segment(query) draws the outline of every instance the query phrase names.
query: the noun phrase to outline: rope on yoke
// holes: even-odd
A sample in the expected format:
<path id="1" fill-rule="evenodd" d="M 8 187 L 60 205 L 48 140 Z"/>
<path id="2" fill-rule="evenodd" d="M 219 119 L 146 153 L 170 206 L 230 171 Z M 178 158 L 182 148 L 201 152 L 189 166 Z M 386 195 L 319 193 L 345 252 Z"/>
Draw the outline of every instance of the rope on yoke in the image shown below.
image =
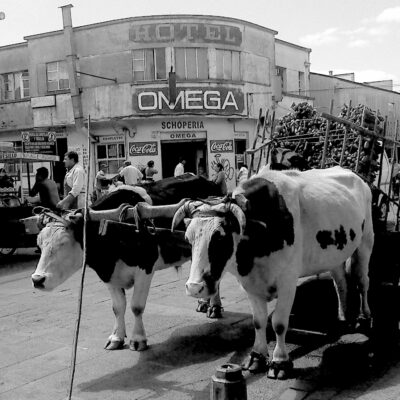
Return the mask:
<path id="1" fill-rule="evenodd" d="M 67 399 L 70 400 L 72 399 L 73 384 L 74 380 L 76 363 L 77 348 L 80 325 L 82 310 L 84 279 L 86 270 L 87 250 L 87 230 L 86 228 L 88 217 L 89 184 L 91 151 L 90 153 L 90 114 L 88 117 L 87 148 L 88 146 L 88 160 L 89 160 L 87 168 L 86 184 L 85 201 L 84 211 L 83 232 L 83 245 L 82 272 L 78 298 L 77 315 L 73 343 L 71 358 L 70 371 L 69 384 L 68 395 Z"/>

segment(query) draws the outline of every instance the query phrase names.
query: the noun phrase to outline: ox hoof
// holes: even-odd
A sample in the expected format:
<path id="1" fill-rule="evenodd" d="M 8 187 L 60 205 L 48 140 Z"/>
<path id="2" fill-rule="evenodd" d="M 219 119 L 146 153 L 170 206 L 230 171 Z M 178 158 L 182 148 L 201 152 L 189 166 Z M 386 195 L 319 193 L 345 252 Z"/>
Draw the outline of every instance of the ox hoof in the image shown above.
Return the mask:
<path id="1" fill-rule="evenodd" d="M 290 359 L 286 361 L 277 362 L 273 361 L 271 362 L 270 363 L 267 376 L 272 379 L 278 379 L 283 380 L 289 378 L 293 370 L 293 363 Z"/>
<path id="2" fill-rule="evenodd" d="M 206 313 L 208 312 L 209 304 L 209 300 L 198 300 L 198 304 L 196 310 L 197 312 Z"/>
<path id="3" fill-rule="evenodd" d="M 109 350 L 115 350 L 122 349 L 124 345 L 124 340 L 108 340 L 105 345 L 104 348 L 104 349 Z"/>
<path id="4" fill-rule="evenodd" d="M 223 307 L 219 305 L 213 305 L 215 306 L 210 306 L 207 311 L 207 317 L 211 319 L 217 319 L 222 318 L 222 315 Z"/>
<path id="5" fill-rule="evenodd" d="M 149 346 L 148 347 L 147 340 L 136 341 L 132 340 L 131 339 L 129 346 L 130 350 L 135 351 L 143 351 L 147 350 Z"/>
<path id="6" fill-rule="evenodd" d="M 363 317 L 359 317 L 357 320 L 355 327 L 355 331 L 359 333 L 361 333 L 367 336 L 368 336 L 371 334 L 372 326 L 372 319 L 370 318 Z"/>
<path id="7" fill-rule="evenodd" d="M 252 373 L 263 373 L 267 371 L 268 369 L 268 363 L 267 358 L 263 355 L 254 351 L 252 351 L 242 366 L 242 369 L 246 370 Z"/>

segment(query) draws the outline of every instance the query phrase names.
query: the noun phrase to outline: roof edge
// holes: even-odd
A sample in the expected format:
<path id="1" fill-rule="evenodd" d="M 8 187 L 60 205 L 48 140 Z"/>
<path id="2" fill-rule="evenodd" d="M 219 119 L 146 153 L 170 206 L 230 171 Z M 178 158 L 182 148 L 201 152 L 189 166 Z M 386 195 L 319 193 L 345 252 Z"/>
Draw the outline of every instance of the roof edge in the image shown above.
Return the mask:
<path id="1" fill-rule="evenodd" d="M 355 81 L 349 80 L 342 78 L 336 76 L 323 74 L 314 72 L 310 72 L 310 74 L 315 75 L 331 78 L 350 83 L 358 85 L 364 87 L 369 88 L 373 88 L 379 90 L 380 90 L 394 94 L 400 95 L 400 92 L 399 92 L 392 90 L 382 88 L 377 86 L 373 86 L 373 85 Z M 312 89 L 310 89 L 311 93 Z"/>
<path id="2" fill-rule="evenodd" d="M 158 15 L 140 16 L 123 18 L 100 22 L 84 25 L 73 27 L 73 30 L 83 30 L 87 28 L 94 27 L 98 27 L 102 26 L 111 25 L 123 22 L 134 22 L 143 20 L 148 19 L 148 20 L 159 19 L 166 19 L 170 20 L 174 18 L 180 19 L 181 18 L 210 18 L 219 19 L 222 21 L 228 21 L 242 24 L 255 27 L 276 35 L 278 34 L 278 31 L 247 21 L 236 18 L 213 15 L 187 14 L 161 14 L 163 15 Z M 58 31 L 53 31 L 24 36 L 24 40 L 36 39 L 47 36 L 51 36 L 63 33 L 63 30 L 56 30 Z"/>

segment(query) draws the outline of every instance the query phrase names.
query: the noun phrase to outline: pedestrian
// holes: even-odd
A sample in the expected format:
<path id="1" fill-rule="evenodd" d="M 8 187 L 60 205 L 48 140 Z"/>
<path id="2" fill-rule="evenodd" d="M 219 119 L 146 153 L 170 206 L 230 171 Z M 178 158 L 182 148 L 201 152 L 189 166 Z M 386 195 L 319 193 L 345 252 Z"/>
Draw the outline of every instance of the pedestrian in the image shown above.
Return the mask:
<path id="1" fill-rule="evenodd" d="M 174 172 L 174 177 L 176 177 L 184 174 L 184 165 L 186 164 L 186 160 L 182 157 L 180 157 L 179 162 L 176 166 Z"/>
<path id="2" fill-rule="evenodd" d="M 139 169 L 134 166 L 132 166 L 130 160 L 129 162 L 128 160 L 124 162 L 124 168 L 120 171 L 120 176 L 124 178 L 124 181 L 126 185 L 132 185 L 130 186 L 137 185 L 142 180 L 143 176 Z"/>
<path id="3" fill-rule="evenodd" d="M 71 209 L 85 208 L 85 172 L 82 166 L 78 164 L 79 158 L 78 154 L 74 151 L 68 151 L 64 157 L 64 164 L 67 169 L 64 181 L 64 199 L 58 202 L 57 207 L 64 210 Z"/>
<path id="4" fill-rule="evenodd" d="M 223 165 L 220 163 L 218 163 L 215 168 L 216 174 L 212 181 L 218 185 L 220 189 L 220 191 L 222 195 L 226 195 L 227 194 L 226 177 L 224 171 Z"/>
<path id="5" fill-rule="evenodd" d="M 103 164 L 100 164 L 100 169 L 96 175 L 96 182 L 95 186 L 96 200 L 100 199 L 103 195 L 104 194 L 104 190 L 107 190 L 110 184 L 110 180 L 106 178 L 106 172 L 109 166 L 105 163 L 101 163 Z"/>
<path id="6" fill-rule="evenodd" d="M 4 168 L 0 168 L 0 188 L 11 188 L 14 186 L 13 183 L 13 179 L 7 175 L 6 171 Z"/>
<path id="7" fill-rule="evenodd" d="M 238 185 L 242 183 L 243 181 L 247 180 L 248 176 L 248 168 L 246 164 L 241 164 L 237 177 L 237 179 Z"/>
<path id="8" fill-rule="evenodd" d="M 158 169 L 157 171 L 154 167 L 154 162 L 155 161 L 151 160 L 149 162 L 148 160 L 147 166 L 144 171 L 145 180 L 148 181 L 153 182 L 154 180 L 153 176 L 158 173 Z"/>
<path id="9" fill-rule="evenodd" d="M 30 192 L 30 197 L 26 198 L 29 202 L 35 204 L 39 203 L 42 207 L 48 208 L 55 211 L 60 200 L 58 190 L 57 183 L 53 180 L 48 178 L 49 172 L 46 167 L 41 167 L 37 169 L 36 174 L 35 184 Z M 34 197 L 39 193 L 39 199 Z"/>

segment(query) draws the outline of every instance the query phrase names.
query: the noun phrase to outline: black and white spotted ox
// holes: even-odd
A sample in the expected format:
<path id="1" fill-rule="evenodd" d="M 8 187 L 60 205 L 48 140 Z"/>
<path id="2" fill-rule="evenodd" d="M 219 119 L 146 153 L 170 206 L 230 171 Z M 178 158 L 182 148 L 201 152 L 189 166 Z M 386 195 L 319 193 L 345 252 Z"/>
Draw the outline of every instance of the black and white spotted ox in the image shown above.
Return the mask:
<path id="1" fill-rule="evenodd" d="M 187 174 L 181 177 L 163 180 L 151 185 L 151 190 L 145 185 L 138 187 L 122 187 L 106 196 L 89 209 L 87 227 L 87 265 L 95 271 L 110 291 L 115 319 L 114 329 L 105 346 L 110 350 L 119 348 L 124 345 L 126 299 L 125 290 L 134 286 L 131 308 L 134 315 L 134 326 L 130 346 L 131 350 L 143 350 L 147 348 L 147 341 L 142 318 L 153 274 L 158 269 L 170 266 L 180 266 L 191 257 L 190 246 L 185 240 L 183 236 L 171 234 L 170 230 L 155 230 L 147 226 L 149 220 L 160 216 L 169 219 L 169 227 L 173 216 L 180 204 L 153 206 L 149 203 L 171 202 L 183 197 L 204 197 L 219 194 L 215 184 L 203 178 Z M 83 214 L 71 214 L 65 218 L 57 217 L 45 226 L 38 236 L 38 244 L 41 249 L 41 256 L 35 271 L 32 275 L 32 281 L 35 288 L 42 290 L 53 290 L 81 268 L 83 255 L 82 247 L 83 237 Z M 123 224 L 109 224 L 106 235 L 99 232 L 101 219 L 118 220 L 122 214 L 128 214 L 128 222 L 137 223 L 138 230 Z M 137 205 L 135 213 L 132 207 L 123 213 L 123 207 L 107 210 L 108 207 L 119 207 L 123 203 Z M 220 304 L 219 296 L 215 296 L 215 302 Z"/>
<path id="2" fill-rule="evenodd" d="M 234 191 L 232 203 L 212 205 L 194 201 L 185 203 L 174 216 L 173 225 L 186 218 L 186 237 L 192 246 L 192 257 L 190 275 L 186 285 L 187 294 L 196 297 L 205 297 L 213 295 L 224 272 L 229 271 L 235 275 L 247 293 L 251 304 L 256 335 L 253 349 L 245 366 L 253 372 L 265 370 L 269 367 L 268 376 L 283 379 L 292 367 L 285 344 L 285 338 L 298 278 L 330 271 L 333 277 L 339 298 L 339 318 L 343 319 L 346 314 L 346 294 L 345 263 L 347 259 L 352 258 L 351 268 L 357 279 L 361 297 L 362 312 L 367 319 L 371 316 L 367 300 L 368 282 L 368 266 L 374 240 L 371 216 L 371 193 L 369 188 L 355 173 L 338 167 L 321 170 L 297 171 L 272 171 L 265 168 Z M 269 365 L 266 334 L 267 318 L 267 302 L 277 297 L 276 307 L 272 317 L 272 325 L 276 335 L 276 345 Z"/>

